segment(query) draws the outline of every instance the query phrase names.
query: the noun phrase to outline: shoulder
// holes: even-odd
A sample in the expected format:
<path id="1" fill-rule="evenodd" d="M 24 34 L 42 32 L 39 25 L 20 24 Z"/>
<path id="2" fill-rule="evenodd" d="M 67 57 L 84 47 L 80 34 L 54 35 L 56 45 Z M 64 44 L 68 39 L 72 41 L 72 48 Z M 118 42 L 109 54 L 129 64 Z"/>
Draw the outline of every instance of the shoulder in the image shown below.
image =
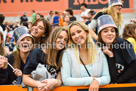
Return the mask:
<path id="1" fill-rule="evenodd" d="M 134 38 L 130 37 L 126 39 L 129 41 L 136 41 Z"/>
<path id="2" fill-rule="evenodd" d="M 101 16 L 103 15 L 103 11 L 102 13 L 101 11 L 97 13 L 94 17 L 95 21 L 96 20 Z"/>
<path id="3" fill-rule="evenodd" d="M 31 53 L 36 53 L 41 54 L 45 53 L 41 50 L 42 49 L 36 48 L 32 50 Z"/>
<path id="4" fill-rule="evenodd" d="M 128 43 L 130 43 L 128 41 L 122 38 L 117 38 L 116 41 L 117 44 Z"/>

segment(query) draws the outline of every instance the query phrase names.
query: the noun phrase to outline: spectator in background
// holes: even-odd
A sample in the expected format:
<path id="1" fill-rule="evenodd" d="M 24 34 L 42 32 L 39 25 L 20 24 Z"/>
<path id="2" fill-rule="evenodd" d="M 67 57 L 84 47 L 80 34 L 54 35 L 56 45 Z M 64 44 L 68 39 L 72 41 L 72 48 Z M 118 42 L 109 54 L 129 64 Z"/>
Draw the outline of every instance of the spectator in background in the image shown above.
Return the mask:
<path id="1" fill-rule="evenodd" d="M 9 53 L 9 49 L 8 48 L 4 46 L 4 42 L 3 31 L 0 30 L 0 56 L 7 56 Z"/>
<path id="2" fill-rule="evenodd" d="M 48 15 L 47 20 L 51 23 L 53 15 L 55 14 L 53 13 L 55 12 L 51 11 L 49 13 L 49 17 Z"/>
<path id="3" fill-rule="evenodd" d="M 4 22 L 5 16 L 2 14 L 0 14 L 0 31 L 3 31 L 2 24 L 3 26 L 3 20 Z"/>
<path id="4" fill-rule="evenodd" d="M 10 43 L 12 36 L 9 32 L 6 37 L 5 46 L 6 46 L 10 49 L 8 50 L 10 51 L 14 50 L 10 47 Z"/>
<path id="5" fill-rule="evenodd" d="M 76 17 L 74 16 L 73 15 L 73 10 L 69 8 L 65 10 L 67 15 L 69 15 L 71 23 L 72 21 L 76 21 Z"/>
<path id="6" fill-rule="evenodd" d="M 23 22 L 19 25 L 22 26 L 24 26 L 28 28 L 28 23 L 27 22 Z"/>
<path id="7" fill-rule="evenodd" d="M 21 23 L 25 23 L 29 20 L 28 19 L 26 15 L 26 12 L 24 12 L 23 16 L 20 17 L 20 25 Z"/>
<path id="8" fill-rule="evenodd" d="M 67 14 L 66 10 L 65 12 L 64 10 L 62 14 L 63 22 L 65 22 L 64 19 L 64 18 Z"/>
<path id="9" fill-rule="evenodd" d="M 53 30 L 58 27 L 59 27 L 59 24 L 52 24 L 51 26 L 51 30 Z"/>
<path id="10" fill-rule="evenodd" d="M 36 13 L 36 20 L 40 18 L 41 18 L 41 14 L 40 13 Z"/>
<path id="11" fill-rule="evenodd" d="M 63 27 L 63 20 L 60 13 L 58 14 L 59 18 L 59 26 L 62 27 Z"/>
<path id="12" fill-rule="evenodd" d="M 135 52 L 136 54 L 136 24 L 128 24 L 126 25 L 125 25 L 123 34 L 123 38 L 129 41 L 133 46 Z"/>
<path id="13" fill-rule="evenodd" d="M 129 21 L 136 23 L 136 19 L 132 19 Z"/>
<path id="14" fill-rule="evenodd" d="M 57 11 L 55 11 L 55 15 L 52 17 L 52 21 L 51 24 L 55 24 L 55 23 L 59 24 L 59 12 Z"/>
<path id="15" fill-rule="evenodd" d="M 64 18 L 65 23 L 64 21 L 63 26 L 63 27 L 67 29 L 68 29 L 68 25 L 70 24 L 70 16 L 68 15 L 67 14 Z"/>
<path id="16" fill-rule="evenodd" d="M 90 19 L 88 20 L 90 21 L 86 21 L 85 23 L 87 26 L 90 22 L 91 24 L 91 21 L 93 17 L 96 13 L 96 12 L 92 10 L 90 11 L 89 11 L 88 15 Z"/>
<path id="17" fill-rule="evenodd" d="M 82 10 L 80 21 L 85 22 L 89 20 L 90 19 L 88 15 L 88 13 L 90 10 L 91 9 L 87 9 L 87 4 L 83 3 L 80 5 L 81 12 Z"/>
<path id="18" fill-rule="evenodd" d="M 36 19 L 36 15 L 35 10 L 32 10 L 32 23 L 34 23 Z"/>

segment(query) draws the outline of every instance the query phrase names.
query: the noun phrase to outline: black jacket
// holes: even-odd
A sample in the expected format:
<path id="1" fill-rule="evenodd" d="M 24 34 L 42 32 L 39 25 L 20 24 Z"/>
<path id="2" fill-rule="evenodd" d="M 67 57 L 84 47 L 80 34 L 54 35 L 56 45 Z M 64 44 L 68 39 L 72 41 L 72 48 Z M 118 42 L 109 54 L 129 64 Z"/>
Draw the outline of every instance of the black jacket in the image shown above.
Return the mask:
<path id="1" fill-rule="evenodd" d="M 106 55 L 108 61 L 110 76 L 111 74 L 111 83 L 136 83 L 136 55 L 132 46 L 129 42 L 121 38 L 117 38 L 115 45 L 114 43 L 113 51 L 114 57 L 112 58 L 110 58 Z M 120 45 L 119 46 L 119 47 L 116 46 Z"/>

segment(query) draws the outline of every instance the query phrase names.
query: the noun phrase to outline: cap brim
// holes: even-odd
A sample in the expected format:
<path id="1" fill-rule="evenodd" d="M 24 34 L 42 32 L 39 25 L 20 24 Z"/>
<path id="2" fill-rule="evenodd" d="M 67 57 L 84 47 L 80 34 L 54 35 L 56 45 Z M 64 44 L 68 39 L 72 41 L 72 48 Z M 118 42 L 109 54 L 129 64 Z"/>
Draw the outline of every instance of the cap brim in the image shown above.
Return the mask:
<path id="1" fill-rule="evenodd" d="M 31 37 L 33 40 L 33 42 L 35 42 L 34 37 L 33 39 L 32 35 L 28 34 L 24 34 L 18 39 L 17 43 L 19 43 L 23 38 L 27 37 Z"/>
<path id="2" fill-rule="evenodd" d="M 115 27 L 117 30 L 118 33 L 117 25 L 116 27 L 114 24 L 106 24 L 102 26 L 101 26 L 98 31 L 98 35 L 104 28 L 111 27 Z"/>

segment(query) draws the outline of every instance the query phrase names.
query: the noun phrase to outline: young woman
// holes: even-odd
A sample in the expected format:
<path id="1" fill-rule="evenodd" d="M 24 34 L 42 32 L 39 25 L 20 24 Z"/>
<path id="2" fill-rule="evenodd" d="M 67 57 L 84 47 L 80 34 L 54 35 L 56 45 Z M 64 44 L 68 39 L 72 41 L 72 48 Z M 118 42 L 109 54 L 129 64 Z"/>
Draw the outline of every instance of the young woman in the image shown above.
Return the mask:
<path id="1" fill-rule="evenodd" d="M 0 55 L 3 56 L 7 56 L 9 54 L 9 50 L 8 47 L 5 47 L 4 44 L 3 31 L 0 31 Z"/>
<path id="2" fill-rule="evenodd" d="M 62 65 L 61 72 L 63 84 L 66 86 L 90 86 L 89 89 L 89 91 L 98 91 L 100 85 L 104 85 L 109 83 L 110 82 L 110 78 L 109 74 L 107 61 L 104 55 L 100 49 L 98 48 L 97 48 L 92 39 L 88 28 L 84 23 L 76 21 L 75 21 L 71 23 L 68 30 L 69 40 L 69 46 L 71 46 L 72 47 L 65 50 L 62 59 Z"/>
<path id="3" fill-rule="evenodd" d="M 46 55 L 45 52 L 44 54 L 42 50 L 38 49 L 37 48 L 32 51 L 29 58 L 28 59 L 29 62 L 27 66 L 26 65 L 24 71 L 23 80 L 24 84 L 29 85 L 27 86 L 38 87 L 40 91 L 48 90 L 52 88 L 52 87 L 59 86 L 61 85 L 61 81 L 60 70 L 59 70 L 61 66 L 61 55 L 64 48 L 68 40 L 67 30 L 63 28 L 59 27 L 58 27 L 54 29 L 49 38 L 47 44 Z M 39 63 L 44 64 L 46 68 L 53 78 L 54 79 L 46 79 L 42 81 L 38 81 L 32 78 L 31 79 L 31 75 L 32 71 L 34 71 Z"/>
<path id="4" fill-rule="evenodd" d="M 6 57 L 2 56 L 0 56 L 0 85 L 15 84 L 19 84 L 21 83 L 21 79 L 23 70 L 26 63 L 26 60 L 29 54 L 32 49 L 32 44 L 34 43 L 34 39 L 33 38 L 29 33 L 28 35 L 26 28 L 22 27 L 18 27 L 20 28 L 15 29 L 15 39 L 17 46 L 17 50 L 15 51 L 11 54 Z M 20 77 L 20 83 L 18 83 L 19 79 L 18 81 L 18 77 Z M 10 64 L 8 67 L 8 63 Z"/>
<path id="5" fill-rule="evenodd" d="M 100 45 L 103 49 L 103 51 L 105 54 L 107 58 L 109 67 L 109 70 L 111 78 L 111 83 L 131 83 L 129 82 L 135 83 L 136 81 L 135 76 L 136 78 L 136 71 L 135 73 L 136 67 L 136 56 L 133 49 L 132 45 L 127 41 L 123 39 L 118 37 L 119 36 L 119 32 L 116 25 L 115 24 L 111 16 L 107 15 L 100 16 L 98 20 L 100 21 L 98 24 L 98 42 L 102 45 Z"/>
<path id="6" fill-rule="evenodd" d="M 136 24 L 128 24 L 126 25 L 125 26 L 123 36 L 123 38 L 129 41 L 133 46 L 133 47 L 136 54 Z"/>
<path id="7" fill-rule="evenodd" d="M 44 43 L 47 39 L 50 33 L 51 29 L 50 27 L 51 27 L 48 21 L 42 18 L 39 18 L 41 19 L 37 19 L 32 25 L 32 28 L 30 30 L 30 34 L 34 37 L 35 41 L 35 43 L 39 44 L 37 43 L 41 44 Z"/>
<path id="8" fill-rule="evenodd" d="M 108 8 L 105 8 L 97 13 L 94 17 L 90 24 L 88 25 L 91 32 L 91 34 L 93 38 L 93 39 L 97 40 L 98 38 L 97 33 L 97 29 L 96 29 L 98 21 L 97 19 L 101 16 L 105 14 L 111 15 L 115 23 L 118 28 L 121 27 L 122 21 L 122 13 L 121 15 L 122 4 L 121 0 L 110 0 L 108 1 L 109 5 Z M 95 33 L 94 31 L 95 29 Z"/>

